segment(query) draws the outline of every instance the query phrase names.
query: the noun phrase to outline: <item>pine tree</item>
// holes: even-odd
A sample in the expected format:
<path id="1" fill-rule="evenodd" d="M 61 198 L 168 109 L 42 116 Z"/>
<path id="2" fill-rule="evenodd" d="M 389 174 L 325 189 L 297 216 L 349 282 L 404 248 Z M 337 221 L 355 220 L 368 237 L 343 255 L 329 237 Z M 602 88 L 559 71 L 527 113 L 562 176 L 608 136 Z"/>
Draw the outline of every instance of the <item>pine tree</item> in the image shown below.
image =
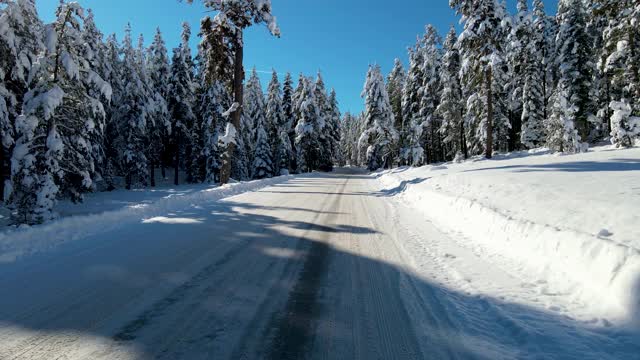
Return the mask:
<path id="1" fill-rule="evenodd" d="M 328 137 L 332 156 L 331 157 L 331 161 L 332 165 L 339 162 L 339 151 L 340 129 L 340 120 L 341 116 L 340 112 L 336 93 L 334 89 L 331 89 L 329 97 L 329 107 L 328 116 L 326 120 L 327 137 Z"/>
<path id="2" fill-rule="evenodd" d="M 444 52 L 440 69 L 440 77 L 442 84 L 442 90 L 440 98 L 440 103 L 437 109 L 438 114 L 442 119 L 442 125 L 439 131 L 444 135 L 443 142 L 447 149 L 447 155 L 449 159 L 464 156 L 465 160 L 468 156 L 466 144 L 465 129 L 463 120 L 464 110 L 464 105 L 459 77 L 460 67 L 461 69 L 460 56 L 457 46 L 457 35 L 454 27 L 452 27 L 447 35 L 444 44 Z"/>
<path id="3" fill-rule="evenodd" d="M 440 49 L 441 39 L 436 30 L 432 25 L 427 25 L 422 44 L 423 57 L 422 72 L 424 75 L 423 83 L 420 89 L 420 109 L 419 111 L 423 129 L 422 143 L 427 157 L 427 163 L 443 161 L 441 143 L 437 130 L 440 128 L 441 120 L 436 111 L 440 99 L 441 89 L 441 84 L 439 76 L 439 71 L 441 54 Z"/>
<path id="4" fill-rule="evenodd" d="M 127 24 L 122 51 L 123 55 L 122 72 L 123 84 L 121 96 L 118 100 L 117 119 L 120 128 L 119 133 L 121 137 L 119 144 L 125 149 L 121 156 L 121 168 L 125 177 L 127 190 L 136 185 L 147 186 L 148 172 L 148 162 L 146 154 L 147 138 L 147 124 L 151 111 L 151 107 L 147 84 L 144 83 L 140 73 L 140 63 L 139 55 L 132 43 L 131 26 Z"/>
<path id="5" fill-rule="evenodd" d="M 289 140 L 289 157 L 290 161 L 288 165 L 288 170 L 293 172 L 297 168 L 296 163 L 295 135 L 296 121 L 294 110 L 294 98 L 293 81 L 290 73 L 287 72 L 283 81 L 282 104 L 282 110 L 285 122 Z"/>
<path id="6" fill-rule="evenodd" d="M 70 197 L 74 201 L 82 200 L 81 193 L 92 190 L 95 167 L 93 155 L 92 135 L 104 120 L 105 115 L 102 100 L 108 101 L 111 94 L 111 87 L 91 68 L 90 55 L 83 46 L 83 33 L 82 24 L 87 22 L 83 15 L 83 9 L 76 3 L 61 3 L 56 11 L 56 20 L 46 28 L 46 49 L 31 70 L 30 89 L 24 97 L 23 111 L 15 123 L 19 136 L 12 156 L 12 175 L 10 198 L 12 206 L 16 208 L 18 222 L 37 223 L 52 217 L 55 201 L 60 196 Z M 91 94 L 99 94 L 100 98 L 94 98 Z"/>
<path id="7" fill-rule="evenodd" d="M 171 75 L 169 89 L 168 108 L 171 115 L 172 122 L 171 126 L 172 132 L 172 147 L 174 155 L 174 184 L 179 185 L 179 171 L 185 165 L 193 150 L 194 139 L 192 135 L 193 127 L 196 121 L 195 115 L 193 109 L 194 100 L 193 67 L 193 63 L 191 59 L 191 52 L 188 45 L 190 33 L 187 23 L 183 24 L 182 42 L 181 45 L 173 50 L 173 54 L 171 68 Z M 193 181 L 194 173 L 192 168 L 188 166 L 188 181 Z"/>
<path id="8" fill-rule="evenodd" d="M 320 147 L 318 134 L 320 130 L 320 110 L 316 101 L 316 93 L 315 84 L 313 80 L 309 78 L 301 78 L 302 87 L 296 107 L 301 115 L 296 126 L 296 142 L 298 171 L 303 172 L 310 172 L 319 168 L 320 162 Z"/>
<path id="9" fill-rule="evenodd" d="M 265 127 L 265 117 L 256 119 L 256 127 L 255 131 L 256 135 L 255 142 L 255 153 L 252 168 L 252 177 L 255 179 L 261 179 L 273 176 L 273 169 L 272 152 L 271 147 Z"/>
<path id="10" fill-rule="evenodd" d="M 162 133 L 171 124 L 160 122 L 167 119 L 168 112 L 166 102 L 159 95 L 154 87 L 154 83 L 149 75 L 148 66 L 148 51 L 144 46 L 144 38 L 141 33 L 138 38 L 138 43 L 135 51 L 136 63 L 136 67 L 140 81 L 140 85 L 145 98 L 147 114 L 146 117 L 146 132 L 144 138 L 144 151 L 148 169 L 148 179 L 144 183 L 155 187 L 155 171 L 161 152 L 161 146 L 157 146 L 162 139 Z"/>
<path id="11" fill-rule="evenodd" d="M 202 94 L 200 102 L 202 108 L 201 115 L 204 129 L 203 134 L 204 140 L 203 153 L 205 157 L 205 181 L 212 183 L 218 182 L 221 168 L 219 138 L 224 132 L 223 126 L 227 120 L 223 115 L 226 110 L 230 108 L 232 103 L 230 95 L 222 82 L 218 81 L 213 81 L 212 83 L 205 86 L 206 91 Z"/>
<path id="12" fill-rule="evenodd" d="M 546 14 L 543 0 L 534 0 L 534 3 L 533 38 L 532 42 L 535 42 L 535 47 L 540 52 L 540 56 L 542 60 L 538 63 L 542 87 L 543 105 L 543 119 L 548 119 L 550 112 L 550 99 L 552 95 L 555 84 L 555 42 L 557 30 L 557 25 L 554 17 Z"/>
<path id="13" fill-rule="evenodd" d="M 504 61 L 503 57 L 504 51 L 502 21 L 505 16 L 503 7 L 494 0 L 450 0 L 450 4 L 462 17 L 464 29 L 459 38 L 459 43 L 464 65 L 461 70 L 464 96 L 468 98 L 465 119 L 469 133 L 468 140 L 471 144 L 471 149 L 475 154 L 484 150 L 485 156 L 491 159 L 494 147 L 499 141 L 494 142 L 494 136 L 500 133 L 493 128 L 501 129 L 505 128 L 502 110 L 495 100 L 500 100 L 495 91 L 500 88 L 501 74 Z M 506 138 L 509 134 L 502 134 L 502 139 Z"/>
<path id="14" fill-rule="evenodd" d="M 369 70 L 362 94 L 365 99 L 365 106 L 364 125 L 366 129 L 361 135 L 358 141 L 359 149 L 366 151 L 367 167 L 371 170 L 391 166 L 392 155 L 392 150 L 399 137 L 397 132 L 393 126 L 394 118 L 389 99 L 382 74 L 379 66 L 371 66 Z"/>
<path id="15" fill-rule="evenodd" d="M 400 133 L 402 129 L 403 119 L 402 103 L 403 91 L 407 75 L 400 59 L 396 58 L 394 61 L 394 67 L 387 77 L 387 90 L 394 115 L 394 128 Z M 396 161 L 400 161 L 400 149 L 398 149 L 398 154 L 395 155 Z"/>
<path id="16" fill-rule="evenodd" d="M 553 96 L 553 102 L 551 115 L 546 124 L 547 140 L 547 146 L 556 150 L 574 152 L 583 150 L 584 146 L 581 140 L 586 140 L 590 134 L 588 120 L 590 108 L 590 81 L 591 77 L 589 51 L 589 43 L 586 31 L 586 16 L 584 6 L 581 0 L 560 0 L 558 14 L 559 31 L 556 40 L 556 63 L 559 70 L 558 83 Z"/>
<path id="17" fill-rule="evenodd" d="M 257 145 L 257 131 L 259 123 L 264 128 L 266 120 L 266 111 L 263 90 L 259 77 L 255 68 L 254 68 L 248 81 L 247 80 L 246 90 L 244 95 L 243 116 L 243 121 L 240 133 L 243 138 L 245 147 L 245 153 L 248 159 L 247 167 L 247 171 L 250 177 L 253 177 L 254 173 L 253 167 L 258 150 Z M 272 153 L 260 148 L 261 156 L 269 157 L 269 164 L 272 164 Z"/>
<path id="18" fill-rule="evenodd" d="M 409 68 L 407 77 L 403 91 L 402 101 L 403 123 L 400 132 L 400 150 L 401 164 L 409 164 L 414 166 L 418 166 L 422 163 L 424 155 L 424 150 L 420 143 L 423 131 L 420 113 L 421 88 L 424 81 L 423 65 L 423 52 L 417 43 L 414 48 L 409 48 Z"/>
<path id="19" fill-rule="evenodd" d="M 268 86 L 267 105 L 266 111 L 267 117 L 267 122 L 270 128 L 269 138 L 271 142 L 271 146 L 273 157 L 273 175 L 277 176 L 283 173 L 288 173 L 289 166 L 291 161 L 291 145 L 289 137 L 289 122 L 283 110 L 283 103 L 280 85 L 277 73 L 273 70 L 272 78 Z"/>
<path id="20" fill-rule="evenodd" d="M 534 0 L 534 18 L 531 24 L 530 39 L 525 45 L 524 70 L 525 80 L 523 92 L 522 130 L 520 140 L 523 145 L 528 148 L 534 148 L 543 145 L 546 137 L 544 126 L 544 122 L 549 115 L 548 104 L 553 85 L 551 66 L 553 60 L 554 46 L 553 42 L 554 34 L 553 25 L 544 10 L 544 4 L 542 0 Z"/>
<path id="21" fill-rule="evenodd" d="M 512 17 L 511 24 L 507 37 L 506 54 L 508 69 L 507 91 L 508 97 L 508 113 L 510 126 L 509 145 L 509 150 L 512 151 L 520 148 L 520 141 L 521 137 L 523 110 L 529 113 L 531 109 L 524 109 L 524 93 L 527 82 L 527 72 L 528 48 L 532 42 L 532 17 L 527 4 L 527 0 L 517 0 L 517 11 L 516 15 Z"/>
<path id="22" fill-rule="evenodd" d="M 300 151 L 297 147 L 296 137 L 297 137 L 296 129 L 299 122 L 301 118 L 301 113 L 299 105 L 301 104 L 301 100 L 304 95 L 304 83 L 305 79 L 306 79 L 302 73 L 300 73 L 298 79 L 296 87 L 293 91 L 292 98 L 292 115 L 293 113 L 292 122 L 292 127 L 294 130 L 294 139 L 293 144 L 294 156 L 294 160 L 292 165 L 292 169 L 294 173 L 298 173 L 302 171 L 298 163 L 299 156 L 298 155 Z"/>
<path id="23" fill-rule="evenodd" d="M 220 181 L 221 161 L 221 147 L 226 147 L 226 144 L 220 144 L 220 140 L 225 134 L 226 119 L 225 112 L 232 107 L 232 100 L 227 86 L 233 77 L 230 71 L 232 55 L 228 45 L 221 33 L 222 29 L 216 28 L 209 17 L 205 17 L 201 22 L 201 33 L 202 39 L 199 47 L 200 73 L 199 77 L 200 89 L 198 105 L 196 106 L 199 119 L 202 125 L 203 147 L 203 155 L 205 159 L 204 178 L 206 182 L 215 183 Z"/>
<path id="24" fill-rule="evenodd" d="M 547 36 L 545 20 L 546 16 L 544 12 L 542 1 L 538 0 L 534 2 L 536 19 L 532 22 L 526 21 L 521 27 L 528 26 L 530 29 L 521 29 L 521 34 L 529 34 L 522 43 L 523 51 L 521 70 L 524 79 L 522 95 L 523 105 L 521 117 L 522 129 L 520 136 L 520 142 L 527 148 L 535 148 L 543 145 L 545 136 L 543 123 L 545 119 L 545 109 L 546 105 L 545 94 L 545 89 L 547 73 L 547 56 L 548 47 L 545 38 Z"/>
<path id="25" fill-rule="evenodd" d="M 169 63 L 168 53 L 160 30 L 158 27 L 153 41 L 148 51 L 147 62 L 147 70 L 153 94 L 154 101 L 156 105 L 156 110 L 153 117 L 153 125 L 149 130 L 149 141 L 152 146 L 149 153 L 150 167 L 150 185 L 155 187 L 155 169 L 158 164 L 161 169 L 162 177 L 166 178 L 165 170 L 167 166 L 167 160 L 166 149 L 169 143 L 169 138 L 171 134 L 171 122 L 168 109 L 167 100 L 169 96 L 169 82 L 171 69 Z"/>
<path id="26" fill-rule="evenodd" d="M 16 141 L 16 131 L 15 127 L 16 121 L 22 110 L 23 99 L 28 87 L 28 76 L 32 67 L 44 45 L 42 40 L 43 25 L 38 16 L 34 0 L 0 0 L 0 25 L 0 55 L 0 180 L 0 201 L 6 198 L 4 188 L 6 181 L 10 181 L 11 172 L 10 163 L 11 154 Z"/>
<path id="27" fill-rule="evenodd" d="M 358 135 L 356 134 L 357 130 L 357 119 L 351 115 L 350 112 L 345 113 L 341 122 L 340 131 L 340 138 L 339 145 L 340 153 L 338 163 L 341 166 L 349 165 L 352 166 L 357 165 L 357 154 L 358 150 L 356 144 Z"/>
<path id="28" fill-rule="evenodd" d="M 635 138 L 640 131 L 640 124 L 637 120 L 640 116 L 640 76 L 639 72 L 640 62 L 640 31 L 638 27 L 640 20 L 640 5 L 634 5 L 631 0 L 609 1 L 603 2 L 601 11 L 607 21 L 603 34 L 604 44 L 603 52 L 606 56 L 599 67 L 606 76 L 610 102 L 609 107 L 612 113 L 611 122 L 611 142 L 620 147 L 628 147 L 633 146 Z"/>
<path id="29" fill-rule="evenodd" d="M 271 0 L 237 0 L 231 1 L 209 0 L 203 0 L 204 4 L 212 10 L 219 12 L 213 20 L 226 29 L 230 29 L 226 36 L 233 45 L 234 53 L 234 78 L 233 85 L 234 103 L 238 104 L 233 112 L 231 124 L 235 128 L 230 131 L 235 132 L 241 127 L 243 105 L 243 82 L 244 78 L 243 59 L 243 30 L 253 24 L 265 23 L 271 34 L 280 37 L 280 31 L 277 25 L 275 17 L 271 13 Z M 221 173 L 221 181 L 224 185 L 229 181 L 231 174 L 233 154 L 240 141 L 230 141 L 223 155 L 223 165 Z M 186 0 L 190 3 L 194 0 Z"/>
<path id="30" fill-rule="evenodd" d="M 328 122 L 331 115 L 331 110 L 325 85 L 320 72 L 318 72 L 315 89 L 316 93 L 316 101 L 319 110 L 318 131 L 317 135 L 319 138 L 319 152 L 320 156 L 318 169 L 324 171 L 330 171 L 333 169 L 332 154 L 332 141 Z"/>
<path id="31" fill-rule="evenodd" d="M 103 71 L 105 81 L 110 83 L 113 91 L 112 100 L 105 108 L 106 116 L 106 122 L 104 138 L 104 148 L 106 161 L 103 177 L 106 186 L 104 188 L 110 191 L 116 188 L 115 179 L 117 175 L 122 173 L 121 168 L 121 150 L 126 146 L 122 134 L 123 128 L 118 117 L 118 109 L 124 98 L 124 84 L 122 75 L 123 71 L 123 63 L 120 58 L 120 47 L 114 33 L 107 37 L 105 45 L 105 61 Z"/>

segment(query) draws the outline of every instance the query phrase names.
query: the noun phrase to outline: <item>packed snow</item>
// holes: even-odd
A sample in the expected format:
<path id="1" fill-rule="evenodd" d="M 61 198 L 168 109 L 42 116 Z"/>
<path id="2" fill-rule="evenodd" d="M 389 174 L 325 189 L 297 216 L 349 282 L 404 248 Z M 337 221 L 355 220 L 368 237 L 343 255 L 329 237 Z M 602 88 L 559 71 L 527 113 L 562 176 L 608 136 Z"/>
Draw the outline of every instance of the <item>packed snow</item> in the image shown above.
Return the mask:
<path id="1" fill-rule="evenodd" d="M 17 228 L 6 228 L 0 232 L 0 263 L 13 262 L 24 256 L 44 251 L 67 242 L 81 240 L 93 235 L 103 233 L 142 221 L 156 218 L 186 207 L 204 204 L 241 193 L 254 190 L 288 180 L 291 176 L 283 176 L 269 179 L 237 183 L 221 186 L 201 184 L 128 191 L 103 192 L 89 195 L 82 205 L 65 202 L 58 204 L 56 210 L 61 218 L 42 225 L 34 226 L 21 225 Z"/>
<path id="2" fill-rule="evenodd" d="M 445 245 L 464 253 L 471 253 L 483 261 L 496 265 L 506 273 L 522 282 L 518 287 L 535 287 L 537 291 L 523 296 L 482 268 L 474 268 L 474 261 L 461 260 L 454 265 L 464 270 L 472 269 L 473 275 L 464 275 L 451 285 L 457 287 L 477 286 L 481 293 L 501 297 L 514 297 L 519 301 L 595 325 L 640 326 L 640 181 L 640 149 L 617 150 L 607 146 L 582 154 L 564 156 L 541 151 L 522 152 L 499 156 L 493 161 L 474 159 L 461 163 L 448 163 L 417 168 L 400 168 L 376 173 L 382 193 L 397 198 L 454 236 L 455 244 Z"/>

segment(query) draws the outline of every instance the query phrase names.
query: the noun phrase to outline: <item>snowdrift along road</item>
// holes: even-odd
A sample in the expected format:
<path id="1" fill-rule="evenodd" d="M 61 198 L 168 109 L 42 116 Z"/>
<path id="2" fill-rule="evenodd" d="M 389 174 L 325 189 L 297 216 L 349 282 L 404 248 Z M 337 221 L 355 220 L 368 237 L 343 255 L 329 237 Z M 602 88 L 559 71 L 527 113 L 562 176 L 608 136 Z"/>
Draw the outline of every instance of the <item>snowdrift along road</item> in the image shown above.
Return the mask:
<path id="1" fill-rule="evenodd" d="M 517 264 L 520 272 L 547 282 L 559 293 L 565 294 L 569 301 L 580 303 L 588 307 L 571 315 L 585 318 L 600 317 L 620 325 L 640 326 L 640 149 L 620 150 L 605 147 L 583 154 L 566 156 L 520 153 L 499 157 L 494 161 L 471 161 L 459 164 L 448 164 L 411 169 L 404 168 L 381 172 L 376 175 L 389 195 L 397 196 L 445 229 L 454 229 L 489 257 L 506 258 Z"/>

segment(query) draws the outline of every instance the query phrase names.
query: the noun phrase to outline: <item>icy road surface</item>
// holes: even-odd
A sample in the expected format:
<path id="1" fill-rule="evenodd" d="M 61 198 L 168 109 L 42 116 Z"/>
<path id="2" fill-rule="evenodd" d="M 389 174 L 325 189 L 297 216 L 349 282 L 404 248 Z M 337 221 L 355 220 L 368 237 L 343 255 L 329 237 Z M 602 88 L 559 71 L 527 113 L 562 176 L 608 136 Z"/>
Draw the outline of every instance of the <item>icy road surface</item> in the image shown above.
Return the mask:
<path id="1" fill-rule="evenodd" d="M 510 285 L 510 275 L 477 258 L 466 263 L 462 251 L 455 256 L 437 252 L 451 240 L 414 211 L 389 198 L 390 192 L 380 192 L 376 178 L 352 170 L 342 170 L 334 174 L 312 174 L 217 202 L 195 203 L 159 216 L 145 219 L 59 246 L 53 250 L 0 266 L 0 360 L 19 359 L 329 359 L 573 358 L 580 359 L 632 358 L 640 353 L 638 338 L 615 328 L 594 328 L 530 306 L 489 298 L 441 285 L 433 279 L 449 275 L 465 277 L 465 267 L 493 275 L 496 282 Z M 537 290 L 525 288 L 517 290 L 535 297 Z"/>

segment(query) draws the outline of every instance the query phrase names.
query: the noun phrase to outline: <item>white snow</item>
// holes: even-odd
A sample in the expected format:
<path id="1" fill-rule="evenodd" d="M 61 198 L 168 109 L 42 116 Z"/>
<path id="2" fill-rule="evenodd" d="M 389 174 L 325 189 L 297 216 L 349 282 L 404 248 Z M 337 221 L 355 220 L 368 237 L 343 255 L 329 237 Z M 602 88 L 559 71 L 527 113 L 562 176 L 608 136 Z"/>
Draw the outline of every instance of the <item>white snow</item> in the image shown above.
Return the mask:
<path id="1" fill-rule="evenodd" d="M 568 156 L 551 155 L 544 151 L 534 151 L 498 156 L 492 161 L 475 159 L 459 164 L 450 163 L 418 168 L 401 168 L 377 173 L 382 195 L 395 197 L 431 220 L 442 230 L 458 235 L 451 238 L 458 243 L 442 245 L 473 253 L 481 262 L 493 264 L 507 273 L 539 288 L 538 292 L 514 300 L 591 323 L 637 327 L 640 321 L 640 149 L 615 150 L 611 147 L 601 147 L 587 153 Z M 458 272 L 473 269 L 474 276 L 465 276 L 451 286 L 464 287 L 478 285 L 483 293 L 501 298 L 513 293 L 514 288 L 494 277 L 482 266 L 477 268 L 471 263 L 458 263 Z"/>
<path id="2" fill-rule="evenodd" d="M 0 263 L 13 262 L 24 256 L 41 252 L 67 242 L 79 240 L 98 234 L 121 228 L 127 225 L 143 222 L 159 222 L 162 217 L 171 212 L 200 204 L 204 204 L 242 193 L 252 191 L 288 180 L 291 176 L 282 176 L 269 179 L 232 184 L 219 187 L 203 185 L 189 185 L 157 190 L 125 191 L 98 193 L 88 197 L 82 205 L 63 203 L 56 210 L 64 217 L 39 226 L 22 226 L 18 228 L 10 228 L 0 232 Z"/>
<path id="3" fill-rule="evenodd" d="M 229 145 L 231 143 L 237 144 L 236 135 L 237 137 L 237 131 L 234 125 L 230 122 L 228 122 L 226 126 L 225 133 L 223 136 L 219 137 L 218 142 L 219 146 L 225 147 Z"/>

